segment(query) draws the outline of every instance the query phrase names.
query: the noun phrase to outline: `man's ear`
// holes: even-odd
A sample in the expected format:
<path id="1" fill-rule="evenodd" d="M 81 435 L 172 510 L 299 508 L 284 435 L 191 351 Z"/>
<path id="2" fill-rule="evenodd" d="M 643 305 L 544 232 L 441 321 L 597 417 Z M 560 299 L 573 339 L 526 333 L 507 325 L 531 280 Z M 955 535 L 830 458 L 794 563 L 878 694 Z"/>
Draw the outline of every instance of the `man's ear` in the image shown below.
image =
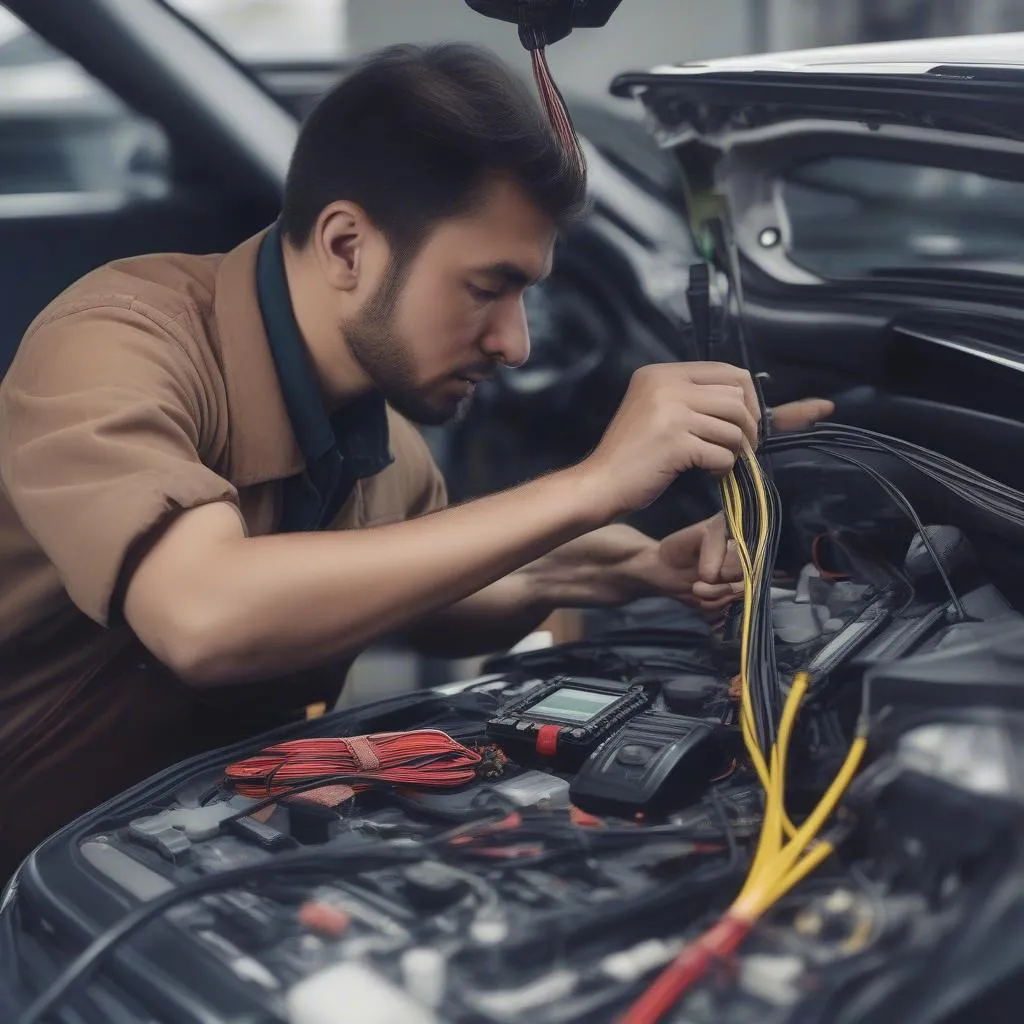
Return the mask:
<path id="1" fill-rule="evenodd" d="M 334 288 L 340 291 L 353 291 L 357 289 L 367 261 L 367 251 L 377 232 L 360 206 L 348 201 L 339 201 L 326 206 L 318 218 L 312 241 L 315 247 L 317 259 L 326 280 Z"/>

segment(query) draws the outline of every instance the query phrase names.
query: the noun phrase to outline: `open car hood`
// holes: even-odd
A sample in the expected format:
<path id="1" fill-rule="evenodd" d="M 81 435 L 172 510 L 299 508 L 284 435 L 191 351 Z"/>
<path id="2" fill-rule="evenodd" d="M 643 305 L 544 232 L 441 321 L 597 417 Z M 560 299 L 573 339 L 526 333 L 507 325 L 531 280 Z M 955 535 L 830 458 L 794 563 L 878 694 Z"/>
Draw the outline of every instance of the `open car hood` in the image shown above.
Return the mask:
<path id="1" fill-rule="evenodd" d="M 786 285 L 890 281 L 895 278 L 946 280 L 953 288 L 995 284 L 1012 291 L 1015 305 L 1024 281 L 1024 103 L 1024 33 L 835 48 L 664 67 L 618 77 L 611 88 L 615 94 L 641 98 L 661 144 L 674 150 L 684 172 L 691 229 L 704 251 L 732 247 L 770 282 Z"/>

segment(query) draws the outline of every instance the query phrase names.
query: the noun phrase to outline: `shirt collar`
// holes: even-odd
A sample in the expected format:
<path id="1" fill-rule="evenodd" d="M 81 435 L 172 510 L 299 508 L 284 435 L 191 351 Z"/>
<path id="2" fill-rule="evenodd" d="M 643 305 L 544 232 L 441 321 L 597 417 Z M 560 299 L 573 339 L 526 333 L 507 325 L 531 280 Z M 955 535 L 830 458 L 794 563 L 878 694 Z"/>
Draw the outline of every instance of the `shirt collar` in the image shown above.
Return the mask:
<path id="1" fill-rule="evenodd" d="M 334 432 L 323 403 L 318 383 L 294 315 L 287 283 L 279 229 L 274 225 L 266 233 L 260 244 L 256 268 L 258 302 L 288 415 L 297 441 L 307 463 L 313 463 L 330 452 L 335 445 Z"/>
<path id="2" fill-rule="evenodd" d="M 367 395 L 342 408 L 332 419 L 327 416 L 310 361 L 296 323 L 289 296 L 279 235 L 276 225 L 246 241 L 223 257 L 216 277 L 214 310 L 229 413 L 229 455 L 227 475 L 236 486 L 248 486 L 293 476 L 336 447 L 359 478 L 379 472 L 391 462 L 386 404 L 378 393 Z M 258 287 L 258 280 L 264 280 L 268 288 Z"/>

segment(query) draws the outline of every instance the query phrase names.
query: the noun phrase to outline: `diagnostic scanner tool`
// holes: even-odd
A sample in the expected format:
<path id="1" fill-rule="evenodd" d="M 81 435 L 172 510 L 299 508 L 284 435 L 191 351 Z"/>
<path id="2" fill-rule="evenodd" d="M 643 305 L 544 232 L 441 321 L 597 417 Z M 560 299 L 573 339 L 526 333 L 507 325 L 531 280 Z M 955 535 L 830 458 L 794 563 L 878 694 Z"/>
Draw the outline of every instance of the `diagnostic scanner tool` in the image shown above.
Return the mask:
<path id="1" fill-rule="evenodd" d="M 588 813 L 632 817 L 639 813 L 649 815 L 673 810 L 699 797 L 710 781 L 725 772 L 727 758 L 718 740 L 715 728 L 708 721 L 660 711 L 649 710 L 632 718 L 620 731 L 605 742 L 586 761 L 570 785 L 570 801 Z"/>
<path id="2" fill-rule="evenodd" d="M 487 724 L 487 734 L 517 760 L 540 760 L 553 767 L 574 771 L 602 741 L 651 704 L 654 694 L 642 685 L 627 686 L 606 680 L 575 677 L 558 677 L 504 706 Z"/>

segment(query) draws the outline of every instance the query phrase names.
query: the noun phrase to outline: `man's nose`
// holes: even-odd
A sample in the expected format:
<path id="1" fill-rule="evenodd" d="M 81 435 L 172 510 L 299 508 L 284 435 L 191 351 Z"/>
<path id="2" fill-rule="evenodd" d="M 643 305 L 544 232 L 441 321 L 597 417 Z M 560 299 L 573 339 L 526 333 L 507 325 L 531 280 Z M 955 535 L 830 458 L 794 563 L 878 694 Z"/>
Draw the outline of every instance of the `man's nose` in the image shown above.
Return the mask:
<path id="1" fill-rule="evenodd" d="M 520 298 L 496 311 L 493 321 L 484 339 L 483 346 L 485 353 L 512 368 L 522 366 L 528 359 L 530 352 L 530 338 L 524 302 Z"/>

